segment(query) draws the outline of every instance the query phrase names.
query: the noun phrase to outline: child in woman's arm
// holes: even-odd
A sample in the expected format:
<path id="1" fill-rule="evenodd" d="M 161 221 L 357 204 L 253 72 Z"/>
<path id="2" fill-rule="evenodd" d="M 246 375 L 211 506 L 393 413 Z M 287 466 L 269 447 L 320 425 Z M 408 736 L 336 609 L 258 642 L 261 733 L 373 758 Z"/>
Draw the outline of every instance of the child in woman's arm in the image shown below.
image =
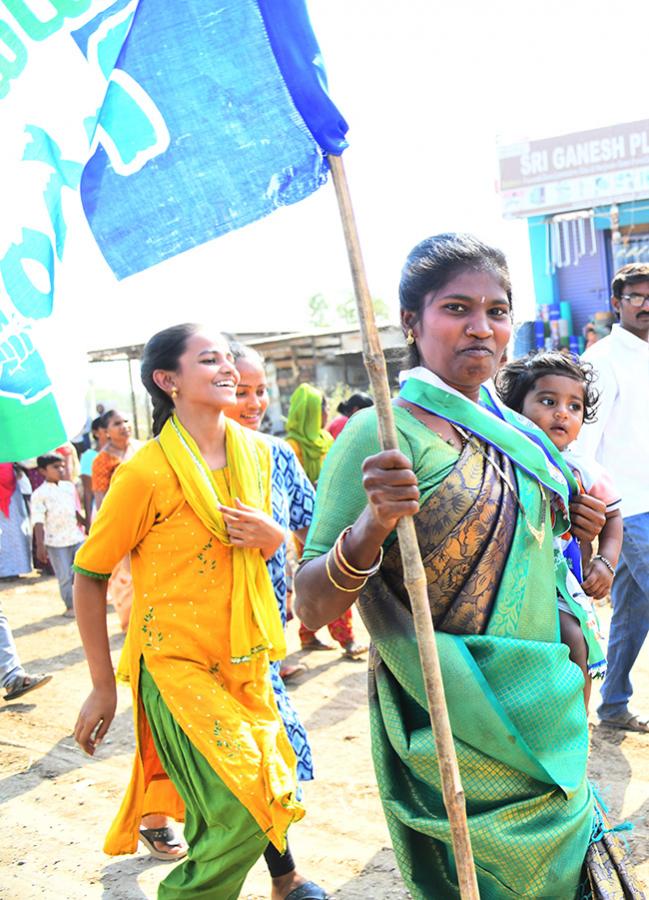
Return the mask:
<path id="1" fill-rule="evenodd" d="M 497 380 L 497 389 L 504 403 L 536 424 L 550 439 L 572 471 L 582 491 L 606 503 L 606 520 L 598 539 L 598 551 L 593 557 L 590 543 L 580 543 L 568 533 L 556 540 L 571 569 L 567 583 L 570 601 L 559 592 L 558 598 L 561 639 L 569 648 L 571 658 L 582 670 L 585 680 L 585 701 L 588 706 L 591 673 L 602 677 L 606 669 L 602 652 L 597 659 L 589 658 L 589 642 L 597 631 L 596 618 L 589 596 L 601 600 L 610 590 L 622 545 L 622 519 L 619 507 L 621 500 L 605 470 L 594 460 L 581 454 L 573 445 L 584 422 L 594 418 L 598 395 L 593 386 L 594 375 L 591 366 L 572 356 L 567 356 L 557 351 L 543 351 L 535 355 L 512 362 L 501 369 Z"/>

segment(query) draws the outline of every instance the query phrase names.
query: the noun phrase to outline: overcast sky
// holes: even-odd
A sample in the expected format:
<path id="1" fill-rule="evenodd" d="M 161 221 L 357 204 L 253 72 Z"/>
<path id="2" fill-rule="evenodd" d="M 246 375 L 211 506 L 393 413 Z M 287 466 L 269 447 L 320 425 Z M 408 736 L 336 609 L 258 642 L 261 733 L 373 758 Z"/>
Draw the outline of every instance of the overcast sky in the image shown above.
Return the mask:
<path id="1" fill-rule="evenodd" d="M 555 135 L 647 117 L 645 53 L 629 41 L 634 26 L 647 21 L 646 5 L 640 0 L 619 4 L 594 0 L 548 0 L 542 5 L 510 0 L 441 3 L 418 0 L 307 0 L 328 73 L 331 95 L 350 124 L 349 148 L 344 155 L 372 293 L 388 302 L 397 319 L 396 291 L 400 268 L 409 249 L 424 236 L 446 230 L 467 230 L 503 247 L 510 260 L 518 318 L 530 316 L 533 299 L 526 223 L 503 221 L 495 187 L 497 176 L 497 143 Z M 352 291 L 333 189 L 330 183 L 306 201 L 118 284 L 111 275 L 80 221 L 70 232 L 64 285 L 67 299 L 84 314 L 88 348 L 117 346 L 141 340 L 170 323 L 189 320 L 210 320 L 223 330 L 299 329 L 306 324 L 307 299 L 319 291 L 335 303 Z"/>

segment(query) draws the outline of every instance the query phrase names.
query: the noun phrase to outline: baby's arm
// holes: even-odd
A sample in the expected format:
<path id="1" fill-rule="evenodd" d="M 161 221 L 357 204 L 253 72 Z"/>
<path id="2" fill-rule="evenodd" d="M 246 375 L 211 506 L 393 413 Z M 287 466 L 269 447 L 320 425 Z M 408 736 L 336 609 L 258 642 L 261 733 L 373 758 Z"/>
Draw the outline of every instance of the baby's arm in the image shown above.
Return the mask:
<path id="1" fill-rule="evenodd" d="M 619 508 L 607 513 L 606 521 L 599 536 L 598 554 L 592 558 L 584 570 L 584 579 L 582 586 L 586 594 L 600 600 L 609 593 L 614 575 L 603 560 L 597 557 L 605 558 L 614 570 L 617 565 L 622 545 L 623 531 L 623 520 Z"/>

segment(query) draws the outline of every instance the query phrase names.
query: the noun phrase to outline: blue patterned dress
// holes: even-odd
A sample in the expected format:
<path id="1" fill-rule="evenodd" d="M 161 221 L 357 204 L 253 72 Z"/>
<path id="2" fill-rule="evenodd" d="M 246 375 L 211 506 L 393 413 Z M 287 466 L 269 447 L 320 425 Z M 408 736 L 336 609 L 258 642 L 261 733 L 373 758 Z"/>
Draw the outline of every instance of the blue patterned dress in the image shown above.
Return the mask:
<path id="1" fill-rule="evenodd" d="M 9 515 L 5 516 L 0 510 L 0 577 L 10 577 L 30 573 L 32 569 L 31 529 L 29 514 L 26 507 L 24 498 L 17 484 L 10 499 Z"/>
<path id="2" fill-rule="evenodd" d="M 313 515 L 315 492 L 294 452 L 286 442 L 278 438 L 265 435 L 272 447 L 272 502 L 273 518 L 286 531 L 295 531 L 310 526 Z M 312 755 L 306 732 L 291 702 L 280 674 L 280 662 L 273 662 L 271 666 L 271 679 L 278 707 L 290 741 L 297 758 L 297 772 L 299 781 L 313 780 L 313 768 Z M 286 627 L 286 601 L 287 591 L 286 570 L 287 544 L 283 543 L 274 555 L 266 562 L 279 606 L 283 626 Z"/>

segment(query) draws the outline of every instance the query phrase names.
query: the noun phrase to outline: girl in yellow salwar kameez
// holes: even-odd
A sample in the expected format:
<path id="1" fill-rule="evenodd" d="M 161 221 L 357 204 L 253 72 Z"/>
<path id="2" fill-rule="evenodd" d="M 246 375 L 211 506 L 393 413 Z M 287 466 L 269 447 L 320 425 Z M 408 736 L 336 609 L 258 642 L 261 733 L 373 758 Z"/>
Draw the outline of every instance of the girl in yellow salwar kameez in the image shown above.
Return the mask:
<path id="1" fill-rule="evenodd" d="M 76 558 L 75 603 L 77 618 L 94 686 L 79 715 L 74 737 L 92 755 L 115 716 L 116 690 L 107 637 L 104 602 L 106 580 L 117 561 L 130 551 L 135 591 L 128 637 L 130 670 L 138 744 L 130 786 L 104 845 L 109 854 L 135 852 L 141 815 L 156 811 L 184 820 L 189 857 L 160 884 L 158 897 L 227 900 L 238 897 L 248 871 L 270 842 L 283 851 L 289 824 L 304 815 L 296 796 L 296 761 L 277 709 L 269 675 L 269 661 L 285 657 L 283 629 L 265 561 L 284 537 L 266 547 L 250 549 L 225 524 L 219 505 L 233 507 L 237 498 L 264 521 L 271 513 L 269 445 L 254 433 L 225 418 L 222 409 L 236 402 L 237 371 L 224 338 L 211 338 L 195 326 L 177 326 L 155 335 L 145 347 L 141 377 L 154 402 L 154 439 L 118 470 L 86 543 Z"/>

